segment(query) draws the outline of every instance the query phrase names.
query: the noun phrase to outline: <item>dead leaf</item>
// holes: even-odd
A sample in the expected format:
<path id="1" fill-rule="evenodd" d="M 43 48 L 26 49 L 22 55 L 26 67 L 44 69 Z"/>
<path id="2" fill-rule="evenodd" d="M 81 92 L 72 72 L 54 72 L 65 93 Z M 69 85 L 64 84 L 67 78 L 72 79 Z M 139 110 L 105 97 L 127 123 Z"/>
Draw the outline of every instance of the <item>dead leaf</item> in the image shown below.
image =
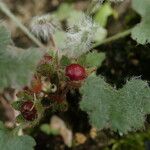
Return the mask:
<path id="1" fill-rule="evenodd" d="M 50 125 L 52 129 L 57 130 L 58 130 L 60 135 L 61 135 L 63 139 L 65 144 L 69 147 L 73 146 L 72 145 L 72 140 L 73 138 L 72 131 L 67 128 L 65 122 L 63 120 L 56 116 L 53 116 L 51 119 Z"/>

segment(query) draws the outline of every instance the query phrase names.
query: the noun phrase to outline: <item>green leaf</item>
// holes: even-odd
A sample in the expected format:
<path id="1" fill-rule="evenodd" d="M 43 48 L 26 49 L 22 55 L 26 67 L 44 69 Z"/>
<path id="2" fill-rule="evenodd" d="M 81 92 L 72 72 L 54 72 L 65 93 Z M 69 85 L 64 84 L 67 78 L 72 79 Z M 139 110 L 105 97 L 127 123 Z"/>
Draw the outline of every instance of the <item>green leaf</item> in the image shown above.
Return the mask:
<path id="1" fill-rule="evenodd" d="M 60 61 L 61 65 L 65 67 L 66 66 L 70 64 L 71 62 L 69 58 L 65 56 L 62 56 L 61 60 Z"/>
<path id="2" fill-rule="evenodd" d="M 80 65 L 85 67 L 86 65 L 86 55 L 88 54 L 83 54 L 85 55 L 82 55 L 78 58 L 77 63 L 80 64 Z"/>
<path id="3" fill-rule="evenodd" d="M 150 9 L 149 10 L 150 7 L 150 1 L 148 0 L 141 0 L 143 1 L 139 0 L 132 0 L 132 8 L 143 17 L 148 17 L 149 19 Z"/>
<path id="4" fill-rule="evenodd" d="M 20 110 L 20 108 L 23 102 L 18 100 L 19 101 L 15 101 L 11 104 L 14 109 L 16 110 Z"/>
<path id="5" fill-rule="evenodd" d="M 98 11 L 95 15 L 94 18 L 95 22 L 97 22 L 100 26 L 105 27 L 107 23 L 108 17 L 112 15 L 113 15 L 113 9 L 111 7 L 110 3 L 106 3 L 100 7 Z"/>
<path id="6" fill-rule="evenodd" d="M 2 54 L 0 60 L 0 79 L 1 77 L 0 84 L 0 89 L 2 89 L 8 87 L 16 88 L 20 88 L 30 83 L 31 79 L 36 68 L 36 66 L 39 61 L 41 57 L 41 53 L 34 49 L 29 49 L 25 51 L 22 51 L 18 52 L 13 49 L 7 51 L 6 49 L 5 53 Z M 14 53 L 16 54 L 11 54 Z"/>
<path id="7" fill-rule="evenodd" d="M 87 54 L 86 57 L 86 66 L 91 67 L 96 67 L 100 66 L 103 61 L 105 58 L 105 53 L 101 53 L 103 52 L 99 53 L 95 51 L 92 52 Z"/>
<path id="8" fill-rule="evenodd" d="M 133 0 L 132 2 L 132 6 L 135 11 L 141 15 L 142 19 L 141 18 L 141 23 L 137 24 L 132 30 L 132 35 L 131 35 L 133 39 L 137 41 L 140 44 L 144 44 L 142 45 L 149 43 L 150 43 L 150 29 L 149 31 L 150 25 L 150 16 L 149 18 L 150 10 L 150 1 L 148 0 L 142 0 L 144 1 L 138 0 Z"/>
<path id="9" fill-rule="evenodd" d="M 26 135 L 20 136 L 14 135 L 12 131 L 10 131 L 3 126 L 3 130 L 1 127 L 0 130 L 0 149 L 3 150 L 18 150 L 16 149 L 21 150 L 33 150 L 34 146 L 36 145 L 35 140 L 31 137 Z M 0 123 L 1 125 L 2 123 L 2 122 Z"/>
<path id="10" fill-rule="evenodd" d="M 2 121 L 0 121 L 0 132 L 2 130 L 6 130 L 6 129 Z"/>
<path id="11" fill-rule="evenodd" d="M 73 6 L 66 3 L 62 3 L 59 8 L 55 13 L 57 17 L 61 20 L 63 20 L 69 17 L 71 12 L 74 10 Z"/>
<path id="12" fill-rule="evenodd" d="M 144 126 L 145 118 L 146 114 L 150 113 L 150 88 L 149 88 L 147 83 L 146 82 L 139 79 L 132 79 L 129 81 L 127 83 L 122 89 L 117 90 L 113 88 L 108 84 L 106 83 L 102 77 L 99 77 L 95 75 L 91 75 L 93 76 L 88 77 L 85 82 L 80 91 L 83 95 L 80 104 L 81 109 L 87 112 L 89 116 L 90 121 L 92 125 L 99 129 L 110 128 L 114 130 L 114 131 L 118 131 L 122 133 L 126 133 L 130 131 L 134 131 L 135 130 L 144 128 Z"/>
<path id="13" fill-rule="evenodd" d="M 98 53 L 97 51 L 93 51 L 89 53 L 81 56 L 78 60 L 78 63 L 83 66 L 90 68 L 91 67 L 98 67 L 102 65 L 100 64 L 104 61 L 105 57 L 105 53 L 102 52 Z"/>
<path id="14" fill-rule="evenodd" d="M 15 88 L 20 88 L 30 83 L 30 81 L 36 68 L 36 66 L 40 60 L 43 54 L 42 53 L 42 52 L 37 49 L 33 49 L 23 50 L 15 47 L 9 46 L 7 45 L 9 44 L 11 40 L 10 35 L 4 27 L 0 27 L 0 69 L 0 90 L 4 90 L 3 89 L 8 87 Z"/>
<path id="15" fill-rule="evenodd" d="M 132 30 L 132 38 L 138 42 L 140 44 L 144 44 L 142 45 L 149 43 L 150 43 L 150 19 L 144 20 L 143 18 L 143 21 L 139 24 L 135 26 Z"/>
<path id="16" fill-rule="evenodd" d="M 11 43 L 10 33 L 8 32 L 4 26 L 0 25 L 0 45 L 1 51 L 4 51 L 6 49 L 7 45 Z"/>
<path id="17" fill-rule="evenodd" d="M 20 123 L 24 124 L 26 121 L 22 115 L 20 113 L 16 118 L 16 122 L 19 123 Z"/>

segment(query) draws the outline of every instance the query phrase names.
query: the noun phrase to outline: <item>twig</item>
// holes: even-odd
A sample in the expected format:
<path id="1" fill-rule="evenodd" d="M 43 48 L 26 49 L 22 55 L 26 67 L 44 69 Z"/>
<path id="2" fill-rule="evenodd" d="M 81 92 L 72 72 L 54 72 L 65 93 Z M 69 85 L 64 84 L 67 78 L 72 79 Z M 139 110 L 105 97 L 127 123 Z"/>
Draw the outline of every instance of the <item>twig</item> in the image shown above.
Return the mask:
<path id="1" fill-rule="evenodd" d="M 38 39 L 33 36 L 30 32 L 18 19 L 9 9 L 3 2 L 0 2 L 0 10 L 11 19 L 13 20 L 11 21 L 14 21 L 19 28 L 33 41 L 36 45 L 42 48 L 45 46 L 38 40 Z"/>
<path id="2" fill-rule="evenodd" d="M 132 29 L 127 29 L 129 30 L 126 30 L 111 37 L 107 38 L 104 40 L 100 42 L 95 44 L 93 47 L 94 48 L 95 48 L 103 44 L 105 44 L 116 40 L 124 37 L 130 34 Z"/>

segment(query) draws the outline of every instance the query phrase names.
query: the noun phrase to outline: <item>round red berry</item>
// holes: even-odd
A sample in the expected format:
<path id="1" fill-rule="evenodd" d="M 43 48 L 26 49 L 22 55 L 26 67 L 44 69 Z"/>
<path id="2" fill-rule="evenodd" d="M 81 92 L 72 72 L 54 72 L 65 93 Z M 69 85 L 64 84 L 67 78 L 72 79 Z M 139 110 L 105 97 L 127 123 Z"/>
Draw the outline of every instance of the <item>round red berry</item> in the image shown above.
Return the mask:
<path id="1" fill-rule="evenodd" d="M 78 64 L 72 64 L 66 67 L 66 72 L 65 70 L 66 74 L 66 75 L 70 80 L 75 81 L 83 80 L 86 76 L 86 73 L 85 68 Z"/>
<path id="2" fill-rule="evenodd" d="M 37 117 L 37 111 L 35 107 L 33 102 L 31 101 L 27 101 L 23 103 L 21 107 L 20 111 L 23 117 L 28 121 L 32 121 L 36 119 Z"/>

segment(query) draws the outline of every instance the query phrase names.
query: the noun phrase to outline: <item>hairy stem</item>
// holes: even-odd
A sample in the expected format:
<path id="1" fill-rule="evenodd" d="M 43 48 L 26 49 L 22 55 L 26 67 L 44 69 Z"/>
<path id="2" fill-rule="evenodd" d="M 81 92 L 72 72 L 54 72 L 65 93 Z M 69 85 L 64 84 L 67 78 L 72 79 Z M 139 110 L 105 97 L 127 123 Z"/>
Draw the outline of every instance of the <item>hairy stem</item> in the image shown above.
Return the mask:
<path id="1" fill-rule="evenodd" d="M 94 48 L 100 46 L 100 45 L 108 43 L 116 40 L 124 37 L 130 34 L 132 29 L 127 29 L 129 30 L 126 30 L 111 37 L 107 38 L 100 42 L 95 44 L 93 47 Z"/>
<path id="2" fill-rule="evenodd" d="M 17 18 L 9 9 L 3 2 L 0 2 L 0 10 L 11 19 L 13 20 L 11 21 L 14 21 L 19 28 L 33 41 L 36 45 L 43 48 L 44 46 L 38 39 L 33 36 L 30 32 Z"/>

